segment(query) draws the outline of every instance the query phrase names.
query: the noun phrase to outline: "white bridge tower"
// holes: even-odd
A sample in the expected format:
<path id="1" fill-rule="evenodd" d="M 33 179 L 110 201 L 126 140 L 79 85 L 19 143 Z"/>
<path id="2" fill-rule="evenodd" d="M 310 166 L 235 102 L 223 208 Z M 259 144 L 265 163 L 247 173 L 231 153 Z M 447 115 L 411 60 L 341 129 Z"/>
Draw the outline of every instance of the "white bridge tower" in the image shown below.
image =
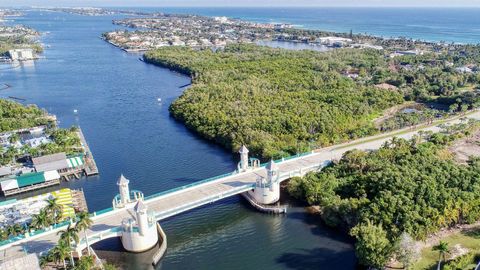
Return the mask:
<path id="1" fill-rule="evenodd" d="M 267 178 L 259 178 L 256 183 L 255 187 L 253 191 L 249 191 L 250 195 L 254 198 L 257 203 L 264 204 L 272 204 L 278 202 L 280 198 L 280 191 L 279 170 L 277 164 L 272 160 L 266 165 L 267 174 Z"/>

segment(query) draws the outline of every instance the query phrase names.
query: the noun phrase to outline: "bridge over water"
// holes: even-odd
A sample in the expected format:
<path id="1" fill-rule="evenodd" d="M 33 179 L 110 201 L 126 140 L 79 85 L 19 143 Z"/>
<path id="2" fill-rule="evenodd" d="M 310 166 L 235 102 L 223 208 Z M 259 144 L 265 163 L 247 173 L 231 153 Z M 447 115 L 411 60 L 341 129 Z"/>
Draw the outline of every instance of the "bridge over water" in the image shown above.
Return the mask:
<path id="1" fill-rule="evenodd" d="M 163 192 L 144 197 L 142 192 L 128 189 L 129 181 L 122 176 L 117 182 L 121 193 L 114 198 L 112 208 L 93 213 L 94 224 L 87 232 L 87 243 L 83 238 L 76 246 L 76 250 L 80 252 L 89 244 L 93 244 L 108 238 L 117 237 L 122 237 L 122 242 L 127 250 L 140 251 L 151 247 L 151 243 L 143 244 L 135 241 L 145 242 L 151 236 L 156 234 L 157 230 L 152 228 L 152 224 L 162 220 L 201 206 L 232 196 L 248 192 L 257 202 L 266 204 L 276 202 L 279 198 L 279 184 L 283 181 L 295 176 L 301 176 L 312 171 L 319 171 L 333 160 L 337 160 L 346 152 L 353 149 L 368 150 L 377 149 L 394 137 L 409 139 L 421 132 L 438 132 L 442 129 L 437 126 L 430 126 L 414 130 L 406 129 L 386 134 L 379 135 L 298 155 L 261 165 L 254 159 L 248 159 L 248 151 L 245 147 L 240 150 L 241 158 L 237 172 L 218 176 Z M 58 242 L 57 231 L 65 229 L 68 224 L 60 224 L 51 228 L 16 237 L 0 243 L 0 259 L 4 260 L 28 253 L 36 253 L 40 254 L 47 251 Z M 465 117 L 475 119 L 480 119 L 480 112 L 476 111 Z M 454 119 L 444 123 L 449 124 L 461 123 L 460 119 Z"/>

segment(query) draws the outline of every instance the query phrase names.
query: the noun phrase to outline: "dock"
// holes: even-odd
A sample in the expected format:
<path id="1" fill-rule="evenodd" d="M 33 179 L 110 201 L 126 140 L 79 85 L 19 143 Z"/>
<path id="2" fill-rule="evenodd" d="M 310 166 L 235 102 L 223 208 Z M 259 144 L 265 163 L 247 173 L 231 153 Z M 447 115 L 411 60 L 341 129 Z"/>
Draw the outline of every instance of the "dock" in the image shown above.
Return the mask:
<path id="1" fill-rule="evenodd" d="M 60 185 L 60 180 L 58 179 L 50 181 L 48 181 L 44 182 L 40 184 L 27 186 L 26 187 L 18 188 L 10 190 L 4 190 L 3 193 L 5 197 L 18 194 L 35 190 L 39 189 L 44 188 L 55 185 Z"/>
<path id="2" fill-rule="evenodd" d="M 85 195 L 84 194 L 83 189 L 72 189 L 72 198 L 74 207 L 80 212 L 88 212 L 88 207 L 86 201 Z"/>
<path id="3" fill-rule="evenodd" d="M 87 176 L 97 175 L 99 173 L 98 170 L 97 166 L 90 149 L 82 131 L 80 127 L 79 126 L 78 131 L 79 137 L 82 145 L 85 151 L 85 164 L 84 169 L 86 177 Z"/>

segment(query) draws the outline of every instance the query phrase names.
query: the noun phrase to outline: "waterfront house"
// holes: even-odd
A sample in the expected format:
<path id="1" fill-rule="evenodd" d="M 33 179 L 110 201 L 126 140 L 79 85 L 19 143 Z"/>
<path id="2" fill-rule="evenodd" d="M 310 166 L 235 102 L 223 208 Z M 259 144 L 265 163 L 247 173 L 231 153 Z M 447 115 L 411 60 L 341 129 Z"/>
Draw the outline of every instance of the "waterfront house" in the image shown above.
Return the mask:
<path id="1" fill-rule="evenodd" d="M 7 176 L 5 175 L 10 175 L 12 172 L 12 168 L 9 166 L 3 166 L 1 167 L 0 168 L 0 177 Z"/>
<path id="2" fill-rule="evenodd" d="M 14 49 L 8 51 L 8 54 L 11 60 L 15 61 L 19 61 L 32 60 L 36 58 L 34 53 L 33 49 Z"/>
<path id="3" fill-rule="evenodd" d="M 5 196 L 7 196 L 29 191 L 54 185 L 60 184 L 60 177 L 59 173 L 55 169 L 50 171 L 40 172 L 36 172 L 23 174 L 14 177 L 6 178 L 0 182 L 0 186 Z"/>
<path id="4" fill-rule="evenodd" d="M 63 153 L 52 154 L 34 158 L 32 158 L 32 161 L 36 171 L 38 172 L 54 170 L 63 170 L 69 167 L 68 164 L 66 154 L 62 152 Z"/>

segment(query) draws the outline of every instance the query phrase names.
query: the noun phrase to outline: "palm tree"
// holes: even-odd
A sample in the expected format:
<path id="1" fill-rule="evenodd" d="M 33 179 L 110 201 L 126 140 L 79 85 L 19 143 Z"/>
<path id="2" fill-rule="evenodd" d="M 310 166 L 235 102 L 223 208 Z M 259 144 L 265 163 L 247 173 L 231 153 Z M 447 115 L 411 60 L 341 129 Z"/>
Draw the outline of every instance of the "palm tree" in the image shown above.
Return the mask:
<path id="1" fill-rule="evenodd" d="M 54 256 L 51 256 L 52 251 L 51 251 L 46 255 L 42 256 L 39 258 L 39 262 L 41 269 L 45 269 L 45 268 L 50 261 L 51 263 L 51 258 Z"/>
<path id="2" fill-rule="evenodd" d="M 69 244 L 65 241 L 61 239 L 60 239 L 55 247 L 50 251 L 48 255 L 52 261 L 56 263 L 61 262 L 63 263 L 63 268 L 66 269 L 66 264 L 65 260 L 70 254 L 71 256 L 71 249 Z"/>
<path id="3" fill-rule="evenodd" d="M 45 208 L 50 215 L 52 215 L 53 220 L 54 220 L 56 224 L 60 219 L 62 215 L 63 209 L 62 205 L 58 204 L 57 199 L 58 198 L 51 198 L 53 199 L 48 199 L 46 200 L 47 204 L 46 208 Z"/>
<path id="4" fill-rule="evenodd" d="M 444 241 L 440 241 L 438 245 L 434 246 L 433 246 L 432 250 L 437 251 L 439 251 L 439 259 L 437 267 L 437 270 L 440 270 L 442 261 L 445 261 L 445 255 L 449 252 L 449 248 L 448 243 Z"/>
<path id="5" fill-rule="evenodd" d="M 17 236 L 19 234 L 23 233 L 23 227 L 19 224 L 14 224 L 8 227 L 7 226 L 7 231 L 8 235 L 13 236 Z"/>
<path id="6" fill-rule="evenodd" d="M 79 231 L 83 229 L 85 241 L 86 242 L 88 255 L 90 255 L 90 251 L 89 246 L 88 239 L 87 235 L 86 230 L 92 226 L 93 222 L 90 217 L 88 212 L 84 211 L 83 211 L 78 214 L 78 220 L 76 224 L 76 227 Z"/>
<path id="7" fill-rule="evenodd" d="M 73 255 L 71 250 L 72 249 L 71 245 L 72 241 L 76 243 L 78 243 L 79 242 L 78 229 L 69 225 L 68 226 L 66 230 L 62 230 L 57 233 L 57 235 L 60 234 L 60 241 L 64 241 L 64 242 L 68 243 L 70 250 L 70 260 L 73 267 L 74 265 Z"/>
<path id="8" fill-rule="evenodd" d="M 46 209 L 42 209 L 38 214 L 34 215 L 33 214 L 32 220 L 30 224 L 30 226 L 36 229 L 42 229 L 49 226 L 51 224 L 51 220 L 49 215 Z"/>

